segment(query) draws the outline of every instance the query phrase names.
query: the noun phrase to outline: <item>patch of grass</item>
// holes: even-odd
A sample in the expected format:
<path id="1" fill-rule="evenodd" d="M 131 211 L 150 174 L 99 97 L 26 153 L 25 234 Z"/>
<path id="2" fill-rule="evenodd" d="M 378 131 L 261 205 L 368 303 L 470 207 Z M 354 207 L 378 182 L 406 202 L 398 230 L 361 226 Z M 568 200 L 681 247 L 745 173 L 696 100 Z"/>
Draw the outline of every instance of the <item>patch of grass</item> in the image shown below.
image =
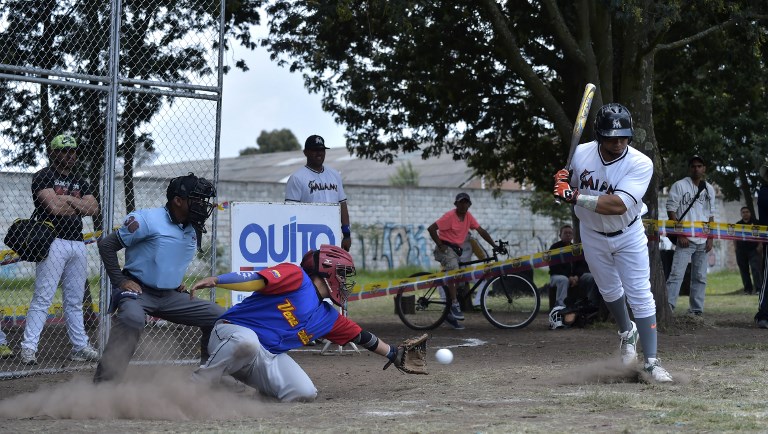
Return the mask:
<path id="1" fill-rule="evenodd" d="M 738 271 L 726 270 L 708 274 L 707 279 L 706 295 L 741 295 L 743 288 L 742 282 Z"/>

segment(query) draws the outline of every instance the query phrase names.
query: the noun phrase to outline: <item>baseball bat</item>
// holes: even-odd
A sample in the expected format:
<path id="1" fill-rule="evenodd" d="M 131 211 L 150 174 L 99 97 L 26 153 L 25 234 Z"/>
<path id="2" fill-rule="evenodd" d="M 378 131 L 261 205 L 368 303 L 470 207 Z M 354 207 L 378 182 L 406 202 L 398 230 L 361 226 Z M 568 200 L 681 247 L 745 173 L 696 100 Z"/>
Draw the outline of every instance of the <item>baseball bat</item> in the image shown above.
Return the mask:
<path id="1" fill-rule="evenodd" d="M 591 105 L 596 89 L 595 85 L 591 83 L 587 83 L 581 101 L 579 109 L 572 133 L 569 152 L 565 166 L 565 170 L 570 170 L 571 162 L 584 130 L 589 114 Z M 560 200 L 556 200 L 556 204 L 560 204 Z"/>

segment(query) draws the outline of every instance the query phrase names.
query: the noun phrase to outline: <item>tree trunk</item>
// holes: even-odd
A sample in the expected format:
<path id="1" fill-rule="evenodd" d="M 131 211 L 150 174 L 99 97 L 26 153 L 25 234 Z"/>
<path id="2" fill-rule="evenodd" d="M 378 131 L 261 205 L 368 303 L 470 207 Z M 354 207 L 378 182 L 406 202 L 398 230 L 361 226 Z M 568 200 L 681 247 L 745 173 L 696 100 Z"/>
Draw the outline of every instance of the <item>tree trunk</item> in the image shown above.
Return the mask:
<path id="1" fill-rule="evenodd" d="M 652 103 L 654 64 L 654 52 L 652 51 L 639 58 L 639 70 L 636 78 L 638 86 L 631 86 L 634 92 L 640 92 L 630 99 L 639 103 L 632 110 L 635 126 L 635 133 L 632 145 L 649 157 L 654 164 L 654 172 L 649 186 L 643 199 L 648 209 L 648 213 L 645 218 L 655 221 L 659 219 L 658 194 L 662 177 L 661 158 L 653 127 Z M 647 229 L 651 289 L 656 303 L 657 317 L 657 324 L 662 328 L 670 326 L 672 318 L 672 314 L 667 301 L 666 281 L 660 255 L 659 244 L 658 227 L 654 224 Z"/>

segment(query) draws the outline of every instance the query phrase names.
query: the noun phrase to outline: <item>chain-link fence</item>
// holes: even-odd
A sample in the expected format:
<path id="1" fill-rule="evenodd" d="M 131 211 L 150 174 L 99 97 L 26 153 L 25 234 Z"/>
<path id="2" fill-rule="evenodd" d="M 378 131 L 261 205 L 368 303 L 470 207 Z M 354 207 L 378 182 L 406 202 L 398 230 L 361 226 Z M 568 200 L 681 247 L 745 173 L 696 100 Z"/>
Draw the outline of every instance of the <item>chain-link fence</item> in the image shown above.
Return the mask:
<path id="1" fill-rule="evenodd" d="M 122 224 L 125 216 L 133 210 L 163 206 L 170 179 L 192 172 L 201 173 L 216 183 L 219 144 L 224 6 L 220 0 L 128 0 L 97 1 L 75 0 L 0 0 L 0 153 L 3 205 L 0 212 L 0 240 L 4 239 L 15 219 L 33 217 L 53 223 L 55 235 L 45 260 L 35 262 L 23 260 L 5 244 L 0 245 L 0 304 L 3 332 L 0 336 L 0 378 L 65 369 L 92 368 L 90 363 L 72 360 L 73 352 L 90 345 L 100 353 L 109 334 L 110 317 L 106 314 L 109 290 L 95 243 L 101 232 Z M 198 358 L 200 330 L 166 323 L 149 317 L 134 363 L 192 361 Z M 187 271 L 186 285 L 210 273 L 215 255 L 215 212 L 202 239 L 202 250 Z M 29 250 L 47 244 L 42 232 L 33 232 Z M 142 168 L 152 165 L 152 176 L 143 176 Z M 33 354 L 36 364 L 26 363 Z M 216 298 L 213 293 L 198 296 Z"/>

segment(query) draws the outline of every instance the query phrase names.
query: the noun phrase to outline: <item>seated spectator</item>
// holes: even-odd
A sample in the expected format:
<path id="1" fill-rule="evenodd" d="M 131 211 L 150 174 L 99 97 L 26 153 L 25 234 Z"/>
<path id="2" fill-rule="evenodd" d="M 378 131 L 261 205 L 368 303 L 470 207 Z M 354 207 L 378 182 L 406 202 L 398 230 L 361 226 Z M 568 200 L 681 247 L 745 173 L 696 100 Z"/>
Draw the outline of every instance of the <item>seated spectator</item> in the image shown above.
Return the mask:
<path id="1" fill-rule="evenodd" d="M 586 261 L 582 259 L 572 262 L 549 265 L 550 285 L 556 288 L 556 299 L 553 310 L 566 307 L 566 299 L 569 295 L 569 289 L 574 288 L 581 293 L 572 295 L 579 298 L 586 297 L 591 305 L 595 307 L 599 306 L 599 294 L 595 283 Z M 550 250 L 572 245 L 573 241 L 573 229 L 571 225 L 565 225 L 560 228 L 560 240 L 551 246 Z"/>

